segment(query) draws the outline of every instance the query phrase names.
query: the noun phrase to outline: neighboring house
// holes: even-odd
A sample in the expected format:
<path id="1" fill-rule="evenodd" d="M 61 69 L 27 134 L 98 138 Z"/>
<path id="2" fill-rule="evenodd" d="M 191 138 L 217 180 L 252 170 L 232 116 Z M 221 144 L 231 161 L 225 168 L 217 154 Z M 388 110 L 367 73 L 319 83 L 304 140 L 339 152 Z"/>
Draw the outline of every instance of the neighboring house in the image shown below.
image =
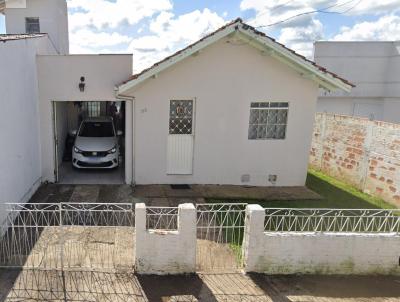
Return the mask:
<path id="1" fill-rule="evenodd" d="M 123 103 L 125 117 L 124 160 L 124 182 L 130 184 L 221 184 L 271 186 L 301 186 L 305 183 L 316 103 L 320 88 L 350 91 L 352 84 L 290 50 L 238 19 L 139 74 L 132 76 L 132 55 L 68 55 L 67 10 L 64 0 L 26 0 L 26 7 L 14 8 L 0 0 L 0 11 L 5 14 L 8 35 L 0 35 L 0 45 L 0 99 L 4 113 L 1 119 L 0 138 L 4 145 L 0 162 L 0 201 L 5 202 L 25 202 L 41 182 L 57 182 L 66 133 L 71 130 L 69 120 L 77 105 L 83 102 L 94 111 L 102 111 L 99 103 L 118 101 Z"/>
<path id="2" fill-rule="evenodd" d="M 132 55 L 68 55 L 68 19 L 66 0 L 30 0 L 8 1 L 0 0 L 0 13 L 4 14 L 7 34 L 0 36 L 0 100 L 2 111 L 0 122 L 0 139 L 2 146 L 0 164 L 0 202 L 26 202 L 41 183 L 55 180 L 56 159 L 55 128 L 58 133 L 58 149 L 64 148 L 65 126 L 65 108 L 67 104 L 83 100 L 116 101 L 114 90 L 115 85 L 132 74 Z M 84 93 L 80 92 L 78 86 L 81 76 L 86 76 L 86 88 Z"/>
<path id="3" fill-rule="evenodd" d="M 400 123 L 400 42 L 316 42 L 314 56 L 317 63 L 342 76 L 354 83 L 357 86 L 350 92 L 339 91 L 330 93 L 326 91 L 321 92 L 318 102 L 317 111 L 322 112 L 336 113 L 345 115 L 366 117 L 372 119 L 385 121 L 389 122 Z"/>

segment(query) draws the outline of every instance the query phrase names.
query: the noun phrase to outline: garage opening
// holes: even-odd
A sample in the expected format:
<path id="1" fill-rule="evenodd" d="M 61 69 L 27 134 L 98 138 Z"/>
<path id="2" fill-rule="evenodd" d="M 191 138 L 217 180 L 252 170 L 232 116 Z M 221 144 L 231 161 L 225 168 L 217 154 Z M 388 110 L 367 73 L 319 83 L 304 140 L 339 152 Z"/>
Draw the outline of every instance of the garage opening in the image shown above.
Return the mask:
<path id="1" fill-rule="evenodd" d="M 64 184 L 121 184 L 125 182 L 125 117 L 125 101 L 119 101 L 115 102 L 109 101 L 93 101 L 91 102 L 53 102 L 54 139 L 55 175 L 56 182 Z"/>

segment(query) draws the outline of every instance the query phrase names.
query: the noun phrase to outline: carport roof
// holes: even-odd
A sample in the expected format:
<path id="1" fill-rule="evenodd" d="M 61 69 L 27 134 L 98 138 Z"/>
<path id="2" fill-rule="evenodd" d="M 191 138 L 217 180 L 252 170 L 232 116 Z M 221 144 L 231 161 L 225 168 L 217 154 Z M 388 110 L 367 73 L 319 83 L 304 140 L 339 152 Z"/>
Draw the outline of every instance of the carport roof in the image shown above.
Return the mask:
<path id="1" fill-rule="evenodd" d="M 330 90 L 340 89 L 349 92 L 355 85 L 343 78 L 299 54 L 253 27 L 243 22 L 242 19 L 238 18 L 192 44 L 168 57 L 156 63 L 152 66 L 132 76 L 127 80 L 119 85 L 118 92 L 122 96 L 129 90 L 144 81 L 193 54 L 227 36 L 232 34 L 236 34 L 247 41 L 252 46 L 260 49 L 264 52 L 288 65 L 310 79 L 316 82 L 323 88 Z"/>

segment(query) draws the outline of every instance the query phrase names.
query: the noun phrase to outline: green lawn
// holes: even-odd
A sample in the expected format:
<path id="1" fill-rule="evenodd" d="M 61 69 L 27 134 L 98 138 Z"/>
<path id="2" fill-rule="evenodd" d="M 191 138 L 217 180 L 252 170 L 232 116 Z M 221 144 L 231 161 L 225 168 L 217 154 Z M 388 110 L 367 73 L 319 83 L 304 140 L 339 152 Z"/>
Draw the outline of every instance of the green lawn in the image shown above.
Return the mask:
<path id="1" fill-rule="evenodd" d="M 372 208 L 384 208 L 389 209 L 395 207 L 378 198 L 369 195 L 361 192 L 353 187 L 317 171 L 309 170 L 306 183 L 307 187 L 321 195 L 324 199 L 318 200 L 278 201 L 262 201 L 258 202 L 264 207 L 277 208 L 283 207 L 292 208 L 351 208 L 355 209 L 357 208 L 361 209 Z"/>

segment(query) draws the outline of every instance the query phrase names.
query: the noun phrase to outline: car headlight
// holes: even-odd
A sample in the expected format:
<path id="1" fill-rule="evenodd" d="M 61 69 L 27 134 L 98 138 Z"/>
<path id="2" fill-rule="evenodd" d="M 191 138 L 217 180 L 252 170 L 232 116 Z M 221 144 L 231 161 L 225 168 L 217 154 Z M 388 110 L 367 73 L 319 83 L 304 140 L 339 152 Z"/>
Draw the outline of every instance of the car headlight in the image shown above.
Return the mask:
<path id="1" fill-rule="evenodd" d="M 108 154 L 114 154 L 117 150 L 117 146 L 114 146 L 110 151 L 109 149 Z"/>
<path id="2" fill-rule="evenodd" d="M 76 147 L 74 145 L 74 152 L 77 153 L 82 153 L 82 151 Z"/>

